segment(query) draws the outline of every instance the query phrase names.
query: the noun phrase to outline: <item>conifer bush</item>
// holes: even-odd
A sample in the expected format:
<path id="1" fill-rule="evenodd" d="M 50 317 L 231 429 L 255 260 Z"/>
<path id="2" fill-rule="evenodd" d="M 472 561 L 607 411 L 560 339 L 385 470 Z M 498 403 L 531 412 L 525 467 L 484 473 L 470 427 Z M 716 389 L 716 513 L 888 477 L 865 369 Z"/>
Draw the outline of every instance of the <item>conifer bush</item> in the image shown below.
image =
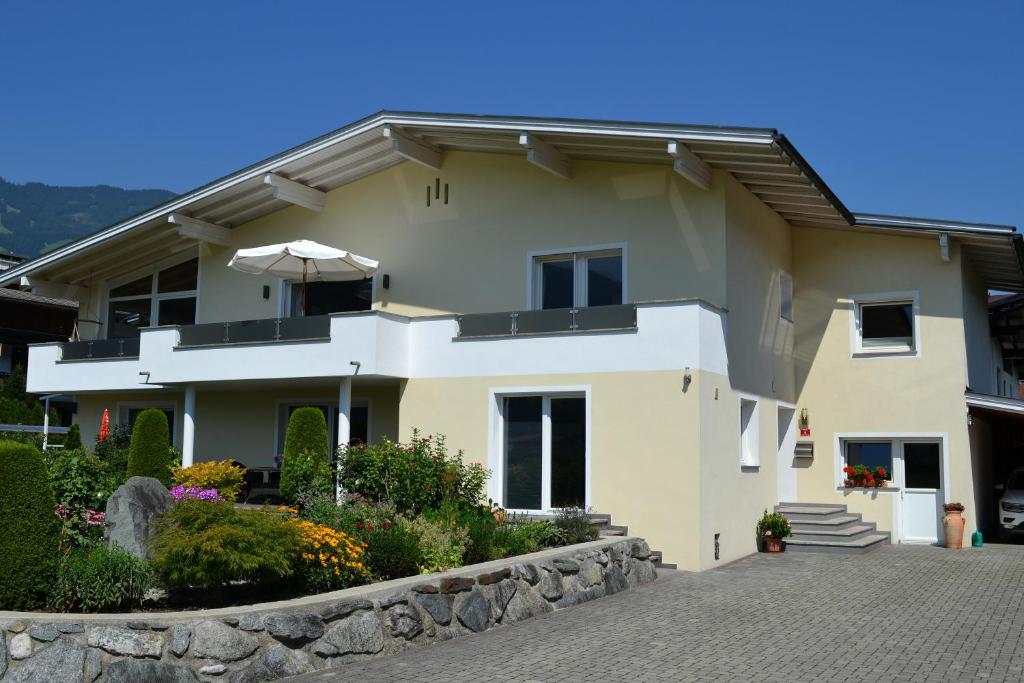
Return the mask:
<path id="1" fill-rule="evenodd" d="M 159 409 L 151 408 L 141 412 L 136 420 L 132 434 L 128 455 L 127 478 L 135 476 L 152 477 L 162 482 L 166 486 L 170 486 L 171 474 L 168 467 L 169 463 L 170 443 L 168 422 L 165 414 Z"/>
<path id="2" fill-rule="evenodd" d="M 43 604 L 54 580 L 59 560 L 58 547 L 60 524 L 55 514 L 55 498 L 49 482 L 41 453 L 30 445 L 8 441 L 0 441 L 0 510 L 4 511 L 0 519 L 0 610 L 22 610 L 35 608 Z"/>
<path id="3" fill-rule="evenodd" d="M 330 488 L 330 470 L 326 419 L 320 409 L 312 407 L 303 407 L 295 410 L 289 420 L 285 438 L 284 455 L 281 466 L 280 488 L 282 497 L 291 502 L 297 502 L 301 494 L 309 494 Z"/>

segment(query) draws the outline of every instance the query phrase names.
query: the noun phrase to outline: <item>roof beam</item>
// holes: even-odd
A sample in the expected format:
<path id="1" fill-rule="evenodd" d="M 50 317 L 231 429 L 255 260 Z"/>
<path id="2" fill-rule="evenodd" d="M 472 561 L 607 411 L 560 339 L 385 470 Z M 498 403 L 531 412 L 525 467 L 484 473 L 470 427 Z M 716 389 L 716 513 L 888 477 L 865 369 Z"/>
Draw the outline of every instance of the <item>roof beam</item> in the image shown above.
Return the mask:
<path id="1" fill-rule="evenodd" d="M 180 214 L 170 214 L 168 218 L 168 222 L 177 226 L 177 234 L 182 237 L 194 239 L 201 242 L 224 246 L 229 246 L 231 241 L 231 234 L 228 228 L 196 219 Z"/>
<path id="2" fill-rule="evenodd" d="M 711 168 L 681 143 L 675 140 L 667 142 L 667 153 L 674 158 L 673 168 L 675 172 L 682 176 L 701 189 L 710 190 L 712 172 Z"/>
<path id="3" fill-rule="evenodd" d="M 519 144 L 527 149 L 527 161 L 553 174 L 568 180 L 571 176 L 571 162 L 570 158 L 553 146 L 532 134 L 522 132 L 519 137 Z"/>
<path id="4" fill-rule="evenodd" d="M 406 136 L 390 125 L 385 125 L 383 129 L 383 136 L 392 140 L 392 151 L 406 159 L 415 162 L 432 169 L 439 170 L 442 164 L 442 154 L 437 150 L 429 147 Z"/>
<path id="5" fill-rule="evenodd" d="M 264 184 L 271 187 L 272 194 L 274 198 L 318 212 L 323 209 L 326 201 L 326 194 L 319 190 L 306 186 L 273 173 L 267 173 L 263 179 Z"/>

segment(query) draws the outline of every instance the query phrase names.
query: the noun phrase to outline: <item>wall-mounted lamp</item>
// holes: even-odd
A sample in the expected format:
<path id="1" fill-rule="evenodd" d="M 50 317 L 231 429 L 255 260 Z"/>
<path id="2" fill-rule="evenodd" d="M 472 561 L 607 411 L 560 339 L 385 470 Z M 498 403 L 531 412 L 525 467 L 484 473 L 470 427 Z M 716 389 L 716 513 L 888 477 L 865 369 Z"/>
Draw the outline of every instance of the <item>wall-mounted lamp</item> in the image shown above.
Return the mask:
<path id="1" fill-rule="evenodd" d="M 269 300 L 270 296 L 270 285 L 262 285 L 262 298 L 265 300 Z"/>
<path id="2" fill-rule="evenodd" d="M 684 367 L 683 384 L 682 389 L 684 393 L 687 391 L 692 381 L 692 376 L 690 371 L 690 367 Z"/>
<path id="3" fill-rule="evenodd" d="M 390 287 L 390 274 L 384 274 L 382 279 L 382 283 L 383 289 L 388 290 Z"/>
<path id="4" fill-rule="evenodd" d="M 145 377 L 145 381 L 142 383 L 148 384 L 149 382 L 150 377 L 151 373 L 148 371 L 139 371 L 139 375 Z"/>

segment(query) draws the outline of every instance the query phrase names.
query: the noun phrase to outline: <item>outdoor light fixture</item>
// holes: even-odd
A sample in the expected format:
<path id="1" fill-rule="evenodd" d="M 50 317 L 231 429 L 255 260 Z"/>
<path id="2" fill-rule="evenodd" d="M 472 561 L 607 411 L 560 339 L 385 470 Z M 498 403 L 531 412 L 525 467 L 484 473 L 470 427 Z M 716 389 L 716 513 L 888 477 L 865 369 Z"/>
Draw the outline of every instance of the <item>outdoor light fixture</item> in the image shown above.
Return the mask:
<path id="1" fill-rule="evenodd" d="M 687 391 L 692 381 L 692 376 L 690 370 L 688 366 L 684 368 L 683 383 L 683 392 Z"/>
<path id="2" fill-rule="evenodd" d="M 390 275 L 388 274 L 384 274 L 383 277 L 383 281 L 382 283 L 383 289 L 388 290 L 390 287 Z"/>

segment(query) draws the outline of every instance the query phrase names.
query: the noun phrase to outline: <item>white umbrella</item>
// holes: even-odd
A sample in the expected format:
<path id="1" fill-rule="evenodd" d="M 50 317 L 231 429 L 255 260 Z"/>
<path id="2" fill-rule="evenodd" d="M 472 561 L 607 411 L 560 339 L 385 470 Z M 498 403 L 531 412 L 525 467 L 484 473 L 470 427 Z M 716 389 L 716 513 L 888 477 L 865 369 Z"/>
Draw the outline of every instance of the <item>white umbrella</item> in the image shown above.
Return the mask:
<path id="1" fill-rule="evenodd" d="M 379 265 L 377 261 L 308 240 L 299 240 L 291 242 L 237 250 L 227 267 L 251 274 L 268 274 L 291 279 L 301 276 L 303 285 L 302 305 L 305 310 L 306 284 L 309 277 L 316 281 L 341 281 L 361 279 L 371 277 L 377 270 Z"/>

